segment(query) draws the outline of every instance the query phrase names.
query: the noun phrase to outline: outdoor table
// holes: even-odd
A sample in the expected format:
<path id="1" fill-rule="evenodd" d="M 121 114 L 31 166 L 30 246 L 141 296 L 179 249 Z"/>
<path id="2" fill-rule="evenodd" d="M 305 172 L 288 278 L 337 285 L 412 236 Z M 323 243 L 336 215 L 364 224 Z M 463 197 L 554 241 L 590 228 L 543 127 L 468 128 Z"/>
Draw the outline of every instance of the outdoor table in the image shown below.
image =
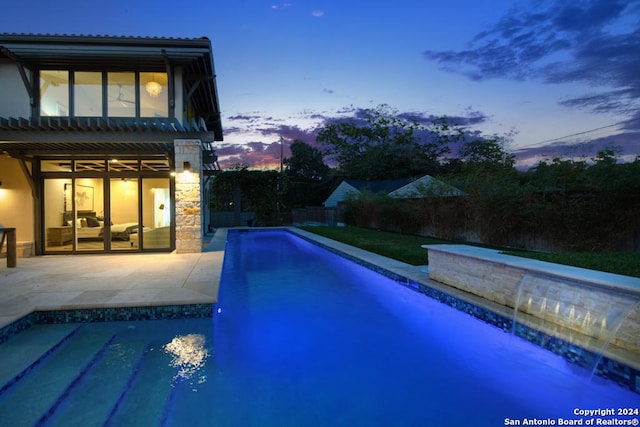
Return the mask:
<path id="1" fill-rule="evenodd" d="M 7 267 L 12 268 L 16 267 L 17 263 L 16 235 L 16 228 L 0 228 L 0 251 L 1 251 L 6 235 L 7 249 Z"/>

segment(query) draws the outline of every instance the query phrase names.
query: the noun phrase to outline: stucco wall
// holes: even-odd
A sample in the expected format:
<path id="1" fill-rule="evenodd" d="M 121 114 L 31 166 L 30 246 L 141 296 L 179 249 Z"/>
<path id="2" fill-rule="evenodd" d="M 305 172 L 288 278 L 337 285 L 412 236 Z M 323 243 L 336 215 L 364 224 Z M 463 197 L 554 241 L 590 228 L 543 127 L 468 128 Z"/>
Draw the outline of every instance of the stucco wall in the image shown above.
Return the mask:
<path id="1" fill-rule="evenodd" d="M 33 203 L 31 189 L 18 160 L 12 159 L 6 156 L 0 155 L 0 180 L 2 184 L 0 187 L 0 224 L 6 227 L 16 227 L 16 238 L 18 242 L 34 242 L 34 226 Z M 26 166 L 30 167 L 29 162 Z"/>
<path id="2" fill-rule="evenodd" d="M 29 97 L 16 65 L 12 62 L 0 62 L 0 81 L 2 86 L 0 88 L 0 117 L 19 117 L 30 118 L 30 112 Z M 25 71 L 29 76 L 29 71 L 25 69 Z"/>

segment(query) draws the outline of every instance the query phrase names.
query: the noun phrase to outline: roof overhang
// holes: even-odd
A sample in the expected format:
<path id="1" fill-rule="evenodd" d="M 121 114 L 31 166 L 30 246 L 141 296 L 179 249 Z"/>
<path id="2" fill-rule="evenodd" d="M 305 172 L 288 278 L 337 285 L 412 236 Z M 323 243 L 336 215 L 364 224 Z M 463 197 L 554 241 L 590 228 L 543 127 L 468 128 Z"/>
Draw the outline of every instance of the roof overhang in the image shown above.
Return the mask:
<path id="1" fill-rule="evenodd" d="M 184 71 L 185 88 L 198 116 L 204 120 L 204 125 L 213 132 L 216 142 L 223 139 L 212 47 L 207 37 L 190 39 L 168 38 L 58 35 L 20 34 L 0 34 L 0 59 L 9 59 L 30 70 L 46 68 L 57 69 L 94 70 L 98 68 L 116 70 L 158 71 L 177 66 L 182 67 Z"/>
<path id="2" fill-rule="evenodd" d="M 40 142 L 11 142 L 0 142 L 0 152 L 4 152 L 14 158 L 31 161 L 36 157 L 71 157 L 97 155 L 116 155 L 121 156 L 125 155 L 136 156 L 160 156 L 169 157 L 173 150 L 173 142 L 142 142 L 138 141 L 124 142 L 60 142 L 56 141 Z"/>
<path id="3" fill-rule="evenodd" d="M 56 155 L 115 154 L 129 154 L 134 155 L 167 154 L 173 152 L 173 142 L 177 139 L 199 139 L 210 150 L 215 134 L 194 123 L 185 127 L 174 119 L 135 119 L 69 118 L 54 118 L 26 119 L 23 118 L 0 119 L 0 152 L 4 152 L 15 158 L 28 159 L 38 156 Z"/>

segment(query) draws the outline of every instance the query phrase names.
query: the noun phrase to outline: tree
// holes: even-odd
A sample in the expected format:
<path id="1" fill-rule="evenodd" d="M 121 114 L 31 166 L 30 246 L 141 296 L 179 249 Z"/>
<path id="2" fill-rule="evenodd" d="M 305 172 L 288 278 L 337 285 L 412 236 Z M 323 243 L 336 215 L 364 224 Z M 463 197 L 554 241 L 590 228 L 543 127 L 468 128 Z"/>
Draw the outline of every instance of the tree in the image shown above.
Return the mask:
<path id="1" fill-rule="evenodd" d="M 283 162 L 285 167 L 284 172 L 287 176 L 293 179 L 300 179 L 312 181 L 321 181 L 327 178 L 330 172 L 330 168 L 324 163 L 323 154 L 320 150 L 311 146 L 300 140 L 295 139 L 290 147 L 292 155 L 290 158 L 285 158 Z"/>
<path id="2" fill-rule="evenodd" d="M 463 143 L 460 152 L 461 159 L 468 164 L 485 167 L 496 168 L 501 168 L 512 169 L 515 164 L 515 155 L 507 152 L 505 148 L 506 142 L 502 139 L 495 137 L 488 139 L 477 139 Z"/>
<path id="3" fill-rule="evenodd" d="M 211 186 L 212 197 L 211 208 L 215 210 L 234 210 L 238 215 L 242 211 L 254 211 L 257 222 L 267 225 L 273 225 L 279 222 L 277 215 L 278 197 L 278 171 L 260 171 L 243 168 L 238 170 L 226 171 L 220 174 L 212 181 Z"/>
<path id="4" fill-rule="evenodd" d="M 539 191 L 546 193 L 551 192 L 568 192 L 583 191 L 587 188 L 586 175 L 587 164 L 585 161 L 563 160 L 559 158 L 555 158 L 550 161 L 543 160 L 534 168 L 528 172 L 530 183 Z"/>
<path id="5" fill-rule="evenodd" d="M 300 140 L 295 140 L 291 145 L 292 157 L 284 159 L 285 170 L 281 177 L 280 185 L 282 208 L 286 210 L 303 207 L 322 205 L 328 194 L 332 181 L 332 171 L 324 162 L 322 153 L 319 149 L 312 147 Z"/>
<path id="6" fill-rule="evenodd" d="M 359 179 L 389 179 L 435 173 L 438 169 L 440 159 L 449 152 L 449 143 L 461 134 L 458 128 L 448 124 L 446 118 L 442 118 L 429 125 L 422 125 L 413 120 L 400 117 L 387 106 L 382 105 L 374 109 L 365 109 L 359 122 L 352 120 L 329 124 L 320 129 L 317 136 L 317 141 L 325 145 L 327 155 L 338 164 L 340 173 L 345 177 Z M 422 140 L 417 136 L 418 133 L 429 137 Z"/>

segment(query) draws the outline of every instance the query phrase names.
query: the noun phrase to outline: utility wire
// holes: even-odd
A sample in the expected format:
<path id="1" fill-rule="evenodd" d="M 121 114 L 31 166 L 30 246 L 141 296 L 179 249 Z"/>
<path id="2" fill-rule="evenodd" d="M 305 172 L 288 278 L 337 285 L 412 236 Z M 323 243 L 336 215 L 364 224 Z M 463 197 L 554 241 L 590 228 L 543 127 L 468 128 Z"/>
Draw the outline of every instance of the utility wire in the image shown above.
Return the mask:
<path id="1" fill-rule="evenodd" d="M 640 116 L 632 119 L 621 121 L 613 124 L 592 129 L 572 134 L 542 141 L 522 146 L 518 146 L 517 149 L 527 148 L 536 146 L 565 139 L 565 138 L 569 138 L 583 135 L 597 131 L 614 127 L 618 126 L 622 124 L 634 122 L 640 120 Z"/>
<path id="2" fill-rule="evenodd" d="M 596 131 L 614 127 L 615 127 L 620 125 L 628 121 L 622 121 L 613 124 L 592 129 L 572 134 L 550 139 L 518 147 L 518 149 L 523 148 L 527 148 L 544 144 L 561 140 L 568 138 L 579 136 L 594 132 Z"/>

